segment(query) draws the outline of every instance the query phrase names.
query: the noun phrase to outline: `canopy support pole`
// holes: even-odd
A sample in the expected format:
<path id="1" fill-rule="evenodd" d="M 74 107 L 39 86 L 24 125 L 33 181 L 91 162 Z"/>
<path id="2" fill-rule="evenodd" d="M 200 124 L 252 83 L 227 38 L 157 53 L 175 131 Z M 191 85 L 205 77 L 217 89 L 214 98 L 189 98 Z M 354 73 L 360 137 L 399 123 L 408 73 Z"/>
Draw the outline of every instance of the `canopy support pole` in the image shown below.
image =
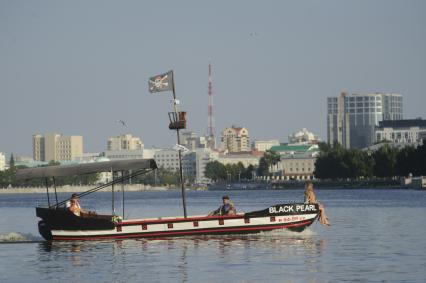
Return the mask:
<path id="1" fill-rule="evenodd" d="M 48 205 L 50 208 L 50 203 L 49 188 L 48 183 L 48 179 L 46 176 L 45 181 L 46 189 L 47 193 Z"/>
<path id="2" fill-rule="evenodd" d="M 76 194 L 81 198 L 90 194 L 118 183 L 122 180 L 120 179 L 116 179 L 104 184 L 102 184 L 94 188 L 79 194 Z M 154 170 L 155 169 L 142 169 L 144 170 L 139 170 L 130 174 L 123 176 L 123 180 L 128 180 L 131 178 L 133 178 L 140 175 L 145 174 Z M 66 199 L 66 200 L 59 202 L 58 206 L 64 205 L 65 203 L 71 199 L 71 198 Z"/>
<path id="3" fill-rule="evenodd" d="M 114 207 L 115 201 L 115 196 L 114 183 L 115 185 L 114 170 L 113 172 L 111 168 L 112 180 L 112 186 L 111 184 L 112 190 L 112 215 L 115 215 L 115 205 Z"/>
<path id="4" fill-rule="evenodd" d="M 53 178 L 53 183 L 55 195 L 56 203 L 56 208 L 58 208 L 58 198 L 57 193 L 56 182 L 55 177 L 51 177 Z"/>
<path id="5" fill-rule="evenodd" d="M 124 183 L 124 171 L 121 171 L 121 180 L 122 196 L 122 217 L 124 220 L 125 216 L 125 200 Z"/>

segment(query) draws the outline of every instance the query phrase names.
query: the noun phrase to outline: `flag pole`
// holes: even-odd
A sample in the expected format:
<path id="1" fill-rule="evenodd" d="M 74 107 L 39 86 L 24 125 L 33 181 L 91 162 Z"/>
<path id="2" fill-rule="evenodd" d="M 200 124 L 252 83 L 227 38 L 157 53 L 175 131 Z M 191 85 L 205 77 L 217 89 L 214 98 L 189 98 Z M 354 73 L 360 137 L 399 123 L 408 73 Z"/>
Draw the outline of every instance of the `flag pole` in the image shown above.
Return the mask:
<path id="1" fill-rule="evenodd" d="M 180 149 L 178 150 L 179 164 L 179 168 L 180 178 L 181 188 L 182 202 L 183 206 L 184 218 L 187 218 L 186 202 L 185 189 L 183 175 L 182 158 L 182 154 Z M 180 118 L 178 113 L 176 97 L 174 79 L 174 74 L 172 70 L 173 83 L 173 87 L 172 89 L 173 95 L 173 99 L 174 111 L 177 118 L 178 119 Z M 179 146 L 180 144 L 180 137 L 179 128 L 176 129 L 177 135 L 177 142 Z"/>

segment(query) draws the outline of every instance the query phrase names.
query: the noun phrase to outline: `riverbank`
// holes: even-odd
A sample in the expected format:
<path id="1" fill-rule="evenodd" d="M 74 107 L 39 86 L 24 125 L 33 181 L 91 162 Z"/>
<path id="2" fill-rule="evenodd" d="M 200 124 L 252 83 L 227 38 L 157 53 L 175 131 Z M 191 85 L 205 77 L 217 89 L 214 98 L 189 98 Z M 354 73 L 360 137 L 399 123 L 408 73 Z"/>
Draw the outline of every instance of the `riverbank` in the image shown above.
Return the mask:
<path id="1" fill-rule="evenodd" d="M 404 185 L 398 180 L 357 180 L 351 181 L 343 180 L 335 181 L 327 180 L 323 181 L 319 180 L 313 180 L 314 188 L 327 190 L 332 189 L 338 190 L 341 189 L 382 189 L 386 190 L 399 189 L 413 189 L 413 187 L 409 185 Z M 209 185 L 209 190 L 269 190 L 304 189 L 305 187 L 306 181 L 302 180 L 296 180 L 292 181 L 270 181 L 244 182 L 222 183 L 217 183 Z"/>

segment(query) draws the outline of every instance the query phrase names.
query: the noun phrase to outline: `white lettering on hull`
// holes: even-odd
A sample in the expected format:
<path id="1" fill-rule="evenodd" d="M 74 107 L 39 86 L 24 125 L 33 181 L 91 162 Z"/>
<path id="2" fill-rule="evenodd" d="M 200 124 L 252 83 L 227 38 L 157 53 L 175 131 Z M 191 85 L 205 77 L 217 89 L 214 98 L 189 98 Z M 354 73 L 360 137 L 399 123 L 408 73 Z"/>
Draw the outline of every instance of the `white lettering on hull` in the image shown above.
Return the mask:
<path id="1" fill-rule="evenodd" d="M 317 210 L 314 204 L 302 204 L 298 205 L 290 205 L 278 206 L 270 207 L 269 209 L 269 213 L 272 214 L 284 213 L 297 212 L 316 212 Z"/>

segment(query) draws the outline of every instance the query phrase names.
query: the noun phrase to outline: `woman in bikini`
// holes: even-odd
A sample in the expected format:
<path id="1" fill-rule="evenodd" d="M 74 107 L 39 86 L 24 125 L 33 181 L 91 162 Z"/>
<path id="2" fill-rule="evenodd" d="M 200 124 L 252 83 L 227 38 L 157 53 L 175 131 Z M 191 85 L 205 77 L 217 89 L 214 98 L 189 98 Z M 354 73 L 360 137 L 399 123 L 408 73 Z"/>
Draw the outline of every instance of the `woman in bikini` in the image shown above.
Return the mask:
<path id="1" fill-rule="evenodd" d="M 305 196 L 305 203 L 312 204 L 318 204 L 319 206 L 320 213 L 319 214 L 319 221 L 322 225 L 331 226 L 331 224 L 330 224 L 327 216 L 326 215 L 324 206 L 320 203 L 317 202 L 316 196 L 313 189 L 313 183 L 308 181 L 306 184 L 305 188 L 304 198 Z"/>

